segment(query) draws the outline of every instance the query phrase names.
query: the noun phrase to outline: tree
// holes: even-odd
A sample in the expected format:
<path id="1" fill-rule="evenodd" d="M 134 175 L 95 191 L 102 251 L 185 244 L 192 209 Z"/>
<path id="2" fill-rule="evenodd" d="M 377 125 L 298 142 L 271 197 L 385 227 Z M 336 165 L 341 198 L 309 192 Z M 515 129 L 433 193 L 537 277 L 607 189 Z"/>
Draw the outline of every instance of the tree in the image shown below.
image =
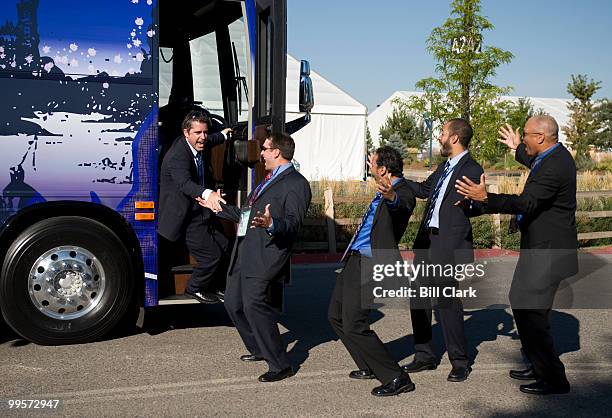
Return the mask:
<path id="1" fill-rule="evenodd" d="M 518 99 L 517 103 L 512 103 L 508 105 L 505 118 L 507 123 L 514 128 L 523 128 L 527 120 L 535 114 L 533 106 L 531 102 L 528 98 L 524 97 Z"/>
<path id="2" fill-rule="evenodd" d="M 407 158 L 407 148 L 412 148 L 421 149 L 428 137 L 423 123 L 417 123 L 414 117 L 410 114 L 408 110 L 404 108 L 394 107 L 391 115 L 387 117 L 384 125 L 380 128 L 379 133 L 381 140 L 381 145 L 385 144 L 390 145 L 391 139 L 394 135 L 396 143 L 400 144 L 403 150 L 403 158 Z"/>
<path id="3" fill-rule="evenodd" d="M 512 91 L 510 87 L 499 87 L 490 83 L 498 67 L 511 61 L 513 57 L 512 53 L 493 46 L 483 45 L 483 32 L 495 28 L 481 13 L 480 0 L 454 0 L 451 4 L 451 15 L 442 26 L 434 28 L 427 42 L 427 50 L 433 55 L 436 62 L 435 71 L 439 77 L 424 78 L 416 83 L 416 88 L 424 92 L 424 96 L 411 98 L 405 105 L 420 114 L 428 111 L 436 126 L 440 126 L 446 120 L 456 117 L 461 117 L 472 122 L 474 130 L 473 150 L 479 159 L 493 159 L 503 154 L 503 149 L 496 140 L 498 127 L 503 121 L 503 112 L 508 103 L 499 97 Z"/>
<path id="4" fill-rule="evenodd" d="M 366 122 L 366 152 L 368 155 L 372 153 L 374 151 L 374 147 L 373 142 L 367 121 Z"/>
<path id="5" fill-rule="evenodd" d="M 575 75 L 571 75 L 572 80 L 567 86 L 567 91 L 575 98 L 568 103 L 568 109 L 571 111 L 569 124 L 562 129 L 571 145 L 576 152 L 576 161 L 579 166 L 583 166 L 590 161 L 589 146 L 597 141 L 597 133 L 599 129 L 595 116 L 592 98 L 596 91 L 600 89 L 601 82 L 597 82 L 592 79 L 588 79 L 587 75 Z"/>
<path id="6" fill-rule="evenodd" d="M 594 144 L 598 149 L 608 151 L 612 149 L 612 101 L 608 99 L 603 99 L 595 110 L 595 119 L 596 123 L 600 129 L 596 134 L 596 138 Z"/>
<path id="7" fill-rule="evenodd" d="M 397 150 L 400 154 L 403 160 L 404 159 L 408 158 L 408 153 L 406 145 L 399 134 L 394 133 L 389 136 L 388 140 L 386 140 L 384 145 L 389 146 Z"/>

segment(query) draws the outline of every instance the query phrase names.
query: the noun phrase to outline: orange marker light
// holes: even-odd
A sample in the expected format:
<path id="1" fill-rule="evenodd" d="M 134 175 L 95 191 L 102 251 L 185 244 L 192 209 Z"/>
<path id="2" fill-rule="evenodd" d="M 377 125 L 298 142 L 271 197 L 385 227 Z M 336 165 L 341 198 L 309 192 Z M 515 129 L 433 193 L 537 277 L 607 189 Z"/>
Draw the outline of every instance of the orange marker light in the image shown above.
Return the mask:
<path id="1" fill-rule="evenodd" d="M 155 202 L 153 201 L 136 201 L 135 204 L 135 209 L 154 209 L 155 207 Z"/>

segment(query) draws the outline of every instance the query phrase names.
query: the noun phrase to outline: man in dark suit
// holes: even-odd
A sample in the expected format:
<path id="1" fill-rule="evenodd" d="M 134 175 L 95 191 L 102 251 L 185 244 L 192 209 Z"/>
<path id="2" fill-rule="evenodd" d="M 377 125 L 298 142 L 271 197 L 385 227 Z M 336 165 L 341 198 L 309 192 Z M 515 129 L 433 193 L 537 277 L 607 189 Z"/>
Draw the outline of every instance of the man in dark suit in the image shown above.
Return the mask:
<path id="1" fill-rule="evenodd" d="M 290 377 L 295 373 L 290 363 L 278 329 L 276 307 L 280 306 L 278 289 L 288 280 L 290 271 L 290 257 L 293 244 L 306 215 L 311 199 L 311 190 L 308 182 L 291 164 L 295 147 L 293 139 L 288 134 L 271 134 L 261 146 L 261 155 L 268 173 L 263 181 L 248 196 L 246 205 L 242 209 L 222 204 L 223 211 L 217 214 L 239 224 L 237 237 L 231 256 L 227 282 L 225 306 L 249 353 L 239 358 L 244 361 L 267 361 L 270 370 L 259 377 L 260 382 L 274 382 Z"/>
<path id="2" fill-rule="evenodd" d="M 343 259 L 346 259 L 343 270 L 338 276 L 330 303 L 328 315 L 330 323 L 355 362 L 359 370 L 350 372 L 349 377 L 357 379 L 369 379 L 376 378 L 383 384 L 371 390 L 374 396 L 390 396 L 414 390 L 415 387 L 408 376 L 391 356 L 375 332 L 370 329 L 368 318 L 373 297 L 372 274 L 373 264 L 394 264 L 402 259 L 397 246 L 405 230 L 415 205 L 415 200 L 402 175 L 403 164 L 401 156 L 398 151 L 390 147 L 383 147 L 377 149 L 372 155 L 369 162 L 371 173 L 377 182 L 378 191 L 369 206 L 360 225 L 348 246 Z"/>
<path id="3" fill-rule="evenodd" d="M 414 242 L 415 264 L 436 265 L 456 265 L 474 262 L 472 228 L 469 217 L 479 214 L 478 208 L 470 204 L 455 204 L 464 198 L 453 187 L 455 179 L 465 176 L 472 179 L 479 179 L 484 169 L 469 155 L 468 146 L 474 132 L 468 122 L 462 119 L 451 119 L 443 125 L 442 132 L 439 140 L 441 156 L 449 158 L 444 164 L 440 164 L 434 172 L 422 183 L 407 181 L 417 197 L 427 200 L 424 216 Z M 471 371 L 467 354 L 467 343 L 464 331 L 463 306 L 459 297 L 445 297 L 437 301 L 436 309 L 443 332 L 448 355 L 452 368 L 447 381 L 458 382 L 466 380 Z M 402 368 L 410 373 L 436 369 L 439 362 L 432 346 L 432 307 L 430 298 L 411 299 L 411 318 L 415 344 L 415 355 L 413 361 Z M 442 288 L 448 286 L 457 286 L 455 278 L 429 277 L 422 275 L 415 280 L 418 286 Z"/>
<path id="4" fill-rule="evenodd" d="M 165 155 L 162 164 L 160 176 L 160 198 L 158 232 L 162 237 L 170 241 L 176 241 L 184 235 L 190 254 L 196 259 L 197 263 L 185 290 L 186 294 L 204 303 L 217 303 L 222 296 L 223 284 L 213 282 L 228 243 L 219 220 L 215 217 L 210 209 L 201 207 L 195 199 L 200 198 L 206 200 L 212 208 L 220 209 L 219 203 L 224 202 L 219 193 L 212 190 L 214 182 L 210 168 L 204 163 L 205 154 L 211 147 L 224 141 L 227 130 L 209 137 L 208 132 L 210 121 L 202 112 L 191 111 L 182 122 L 183 135 L 175 140 Z"/>
<path id="5" fill-rule="evenodd" d="M 538 394 L 567 393 L 570 389 L 562 362 L 555 350 L 550 330 L 549 316 L 555 294 L 561 280 L 578 273 L 577 250 L 577 233 L 575 220 L 576 202 L 576 168 L 573 158 L 566 148 L 558 142 L 558 125 L 554 118 L 547 115 L 531 117 L 525 125 L 521 144 L 518 127 L 514 132 L 509 125 L 500 129 L 501 142 L 516 150 L 515 159 L 531 169 L 522 193 L 517 195 L 487 193 L 483 175 L 478 184 L 472 179 L 458 180 L 456 186 L 461 194 L 472 200 L 483 202 L 486 213 L 513 213 L 521 233 L 520 254 L 510 290 L 510 301 L 524 352 L 532 367 L 521 371 L 511 370 L 510 377 L 521 380 L 536 380 L 532 384 L 521 385 L 520 390 L 525 393 Z"/>

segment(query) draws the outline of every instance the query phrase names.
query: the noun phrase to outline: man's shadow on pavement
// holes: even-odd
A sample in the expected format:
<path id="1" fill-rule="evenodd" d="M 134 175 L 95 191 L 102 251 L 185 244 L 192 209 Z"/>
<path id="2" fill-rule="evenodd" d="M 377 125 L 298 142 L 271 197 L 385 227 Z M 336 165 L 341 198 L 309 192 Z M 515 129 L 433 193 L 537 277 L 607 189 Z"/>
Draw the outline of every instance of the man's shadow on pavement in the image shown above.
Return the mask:
<path id="1" fill-rule="evenodd" d="M 471 365 L 475 362 L 479 352 L 478 348 L 483 342 L 494 341 L 500 336 L 509 337 L 514 340 L 518 340 L 519 336 L 515 329 L 514 320 L 509 311 L 496 307 L 477 310 L 465 311 L 464 318 L 465 334 L 467 339 L 468 355 Z M 573 315 L 563 312 L 551 311 L 550 322 L 555 344 L 555 348 L 560 355 L 569 352 L 579 351 L 580 347 L 579 322 Z M 394 358 L 400 362 L 414 354 L 414 338 L 412 334 L 408 335 L 387 343 L 386 347 Z M 432 326 L 432 340 L 436 354 L 442 359 L 446 352 L 442 331 L 440 324 L 436 321 Z M 512 360 L 521 360 L 520 351 L 517 350 L 516 357 Z M 407 316 L 407 329 L 411 320 Z"/>
<path id="2" fill-rule="evenodd" d="M 333 267 L 325 266 L 326 267 L 300 268 L 293 268 L 291 284 L 285 287 L 284 294 L 284 311 L 280 318 L 279 323 L 289 331 L 282 335 L 283 343 L 288 346 L 295 343 L 288 351 L 292 364 L 298 367 L 304 363 L 310 354 L 310 350 L 321 344 L 338 339 L 327 319 L 328 306 L 336 280 L 336 274 Z"/>
<path id="3" fill-rule="evenodd" d="M 327 316 L 328 306 L 335 283 L 336 275 L 333 268 L 325 266 L 300 269 L 294 269 L 292 284 L 285 288 L 285 310 L 279 321 L 288 331 L 282 335 L 283 342 L 290 347 L 289 355 L 294 365 L 299 366 L 307 360 L 311 350 L 321 344 L 339 340 L 329 323 Z M 468 342 L 468 354 L 472 363 L 477 359 L 480 344 L 487 341 L 495 341 L 500 335 L 519 340 L 515 329 L 513 318 L 509 310 L 501 309 L 497 306 L 492 309 L 484 309 L 465 311 L 465 331 Z M 580 350 L 579 322 L 572 314 L 556 311 L 551 311 L 551 325 L 557 351 L 561 354 Z M 394 358 L 401 362 L 414 353 L 414 338 L 410 331 L 410 323 L 409 310 L 396 310 L 389 311 L 390 315 L 405 315 L 406 335 L 395 340 L 386 343 L 386 347 Z M 432 334 L 435 350 L 441 357 L 446 351 L 440 325 L 437 320 L 432 327 Z M 371 325 L 384 317 L 386 313 L 380 310 L 374 310 L 369 317 Z M 520 360 L 520 353 L 518 349 L 514 360 Z"/>

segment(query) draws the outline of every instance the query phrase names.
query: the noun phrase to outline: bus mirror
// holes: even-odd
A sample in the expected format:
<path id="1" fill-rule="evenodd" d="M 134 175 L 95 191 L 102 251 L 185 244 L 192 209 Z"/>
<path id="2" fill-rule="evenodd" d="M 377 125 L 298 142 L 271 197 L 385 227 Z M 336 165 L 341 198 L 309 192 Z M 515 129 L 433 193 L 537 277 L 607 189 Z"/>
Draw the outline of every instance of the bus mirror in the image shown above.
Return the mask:
<path id="1" fill-rule="evenodd" d="M 312 83 L 310 76 L 310 67 L 309 62 L 305 60 L 301 60 L 300 78 L 299 95 L 299 111 L 302 112 L 310 113 L 310 112 L 314 105 L 314 97 Z"/>

